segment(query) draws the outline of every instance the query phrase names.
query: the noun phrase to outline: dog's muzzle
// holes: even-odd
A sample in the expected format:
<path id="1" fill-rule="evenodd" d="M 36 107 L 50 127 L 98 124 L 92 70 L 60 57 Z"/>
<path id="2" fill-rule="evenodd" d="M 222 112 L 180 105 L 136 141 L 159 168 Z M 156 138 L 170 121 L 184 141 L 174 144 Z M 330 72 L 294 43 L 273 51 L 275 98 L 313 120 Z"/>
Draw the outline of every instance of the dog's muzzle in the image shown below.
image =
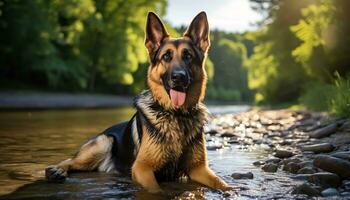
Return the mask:
<path id="1" fill-rule="evenodd" d="M 174 107 L 177 108 L 181 107 L 185 102 L 186 98 L 186 94 L 191 82 L 191 79 L 189 71 L 184 68 L 178 67 L 172 70 L 172 71 L 167 73 L 167 76 L 163 77 L 163 81 L 165 85 L 164 85 L 169 95 L 171 100 Z"/>

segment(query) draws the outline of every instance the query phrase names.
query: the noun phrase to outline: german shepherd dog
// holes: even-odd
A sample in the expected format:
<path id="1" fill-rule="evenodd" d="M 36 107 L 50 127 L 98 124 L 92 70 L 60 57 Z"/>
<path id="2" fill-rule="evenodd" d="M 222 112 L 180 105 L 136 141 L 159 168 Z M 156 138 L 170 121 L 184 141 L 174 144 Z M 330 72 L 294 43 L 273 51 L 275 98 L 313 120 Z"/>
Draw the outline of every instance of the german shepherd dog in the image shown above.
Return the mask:
<path id="1" fill-rule="evenodd" d="M 207 52 L 210 45 L 209 36 L 209 28 L 206 13 L 202 12 L 195 17 L 182 37 L 174 39 L 170 37 L 163 24 L 155 13 L 150 12 L 147 17 L 145 45 L 148 50 L 150 59 L 150 65 L 148 69 L 147 81 L 149 89 L 138 95 L 133 102 L 137 111 L 130 121 L 112 126 L 83 145 L 74 157 L 61 162 L 57 165 L 46 167 L 46 178 L 50 181 L 64 181 L 68 173 L 74 171 L 89 171 L 118 172 L 124 174 L 131 175 L 133 181 L 137 183 L 150 192 L 155 193 L 161 191 L 158 181 L 174 181 L 182 177 L 187 177 L 192 180 L 215 189 L 226 190 L 231 188 L 208 167 L 203 127 L 207 121 L 208 113 L 206 108 L 202 102 L 205 92 L 207 78 L 204 66 Z"/>

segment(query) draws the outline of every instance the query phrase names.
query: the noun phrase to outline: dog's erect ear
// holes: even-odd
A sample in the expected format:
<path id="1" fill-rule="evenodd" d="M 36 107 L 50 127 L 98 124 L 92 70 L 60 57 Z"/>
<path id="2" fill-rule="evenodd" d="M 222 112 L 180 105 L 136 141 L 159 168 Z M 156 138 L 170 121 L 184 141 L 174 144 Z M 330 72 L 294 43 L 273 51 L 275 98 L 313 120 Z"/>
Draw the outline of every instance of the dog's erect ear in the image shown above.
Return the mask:
<path id="1" fill-rule="evenodd" d="M 184 36 L 191 38 L 191 39 L 200 50 L 204 53 L 207 51 L 210 44 L 209 35 L 209 27 L 206 12 L 202 11 L 193 19 L 190 25 L 184 34 Z"/>
<path id="2" fill-rule="evenodd" d="M 161 43 L 163 39 L 169 36 L 163 24 L 159 18 L 155 13 L 151 12 L 148 13 L 148 14 L 146 26 L 146 34 L 145 45 L 148 50 L 149 54 L 152 56 L 160 46 Z"/>

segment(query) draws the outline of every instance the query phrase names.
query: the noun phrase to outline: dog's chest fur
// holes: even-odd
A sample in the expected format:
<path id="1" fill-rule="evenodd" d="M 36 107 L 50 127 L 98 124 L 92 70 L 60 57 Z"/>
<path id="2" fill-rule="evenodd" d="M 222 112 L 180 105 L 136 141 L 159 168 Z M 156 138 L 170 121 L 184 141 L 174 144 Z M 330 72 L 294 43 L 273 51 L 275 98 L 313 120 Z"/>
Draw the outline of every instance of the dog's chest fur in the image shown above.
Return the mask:
<path id="1" fill-rule="evenodd" d="M 152 141 L 156 145 L 161 148 L 159 152 L 162 159 L 161 167 L 156 174 L 157 178 L 162 177 L 161 179 L 172 180 L 180 174 L 185 174 L 188 166 L 191 161 L 192 155 L 195 146 L 203 142 L 203 127 L 207 120 L 207 109 L 203 104 L 199 103 L 197 106 L 186 111 L 180 109 L 176 110 L 164 110 L 153 98 L 150 91 L 145 91 L 138 96 L 135 100 L 135 105 L 142 120 L 146 127 Z"/>

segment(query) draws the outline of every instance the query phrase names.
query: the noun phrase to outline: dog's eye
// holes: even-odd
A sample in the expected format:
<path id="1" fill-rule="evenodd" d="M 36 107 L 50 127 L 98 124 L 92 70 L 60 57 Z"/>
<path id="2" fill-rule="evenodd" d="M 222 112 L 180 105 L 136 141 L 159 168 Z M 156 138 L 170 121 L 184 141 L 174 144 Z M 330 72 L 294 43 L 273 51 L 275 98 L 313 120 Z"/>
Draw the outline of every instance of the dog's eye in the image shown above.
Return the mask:
<path id="1" fill-rule="evenodd" d="M 192 59 L 192 55 L 187 51 L 186 50 L 183 54 L 183 59 L 186 61 L 190 61 Z"/>
<path id="2" fill-rule="evenodd" d="M 165 53 L 162 57 L 163 60 L 167 62 L 171 61 L 171 54 L 172 53 L 169 52 Z"/>

